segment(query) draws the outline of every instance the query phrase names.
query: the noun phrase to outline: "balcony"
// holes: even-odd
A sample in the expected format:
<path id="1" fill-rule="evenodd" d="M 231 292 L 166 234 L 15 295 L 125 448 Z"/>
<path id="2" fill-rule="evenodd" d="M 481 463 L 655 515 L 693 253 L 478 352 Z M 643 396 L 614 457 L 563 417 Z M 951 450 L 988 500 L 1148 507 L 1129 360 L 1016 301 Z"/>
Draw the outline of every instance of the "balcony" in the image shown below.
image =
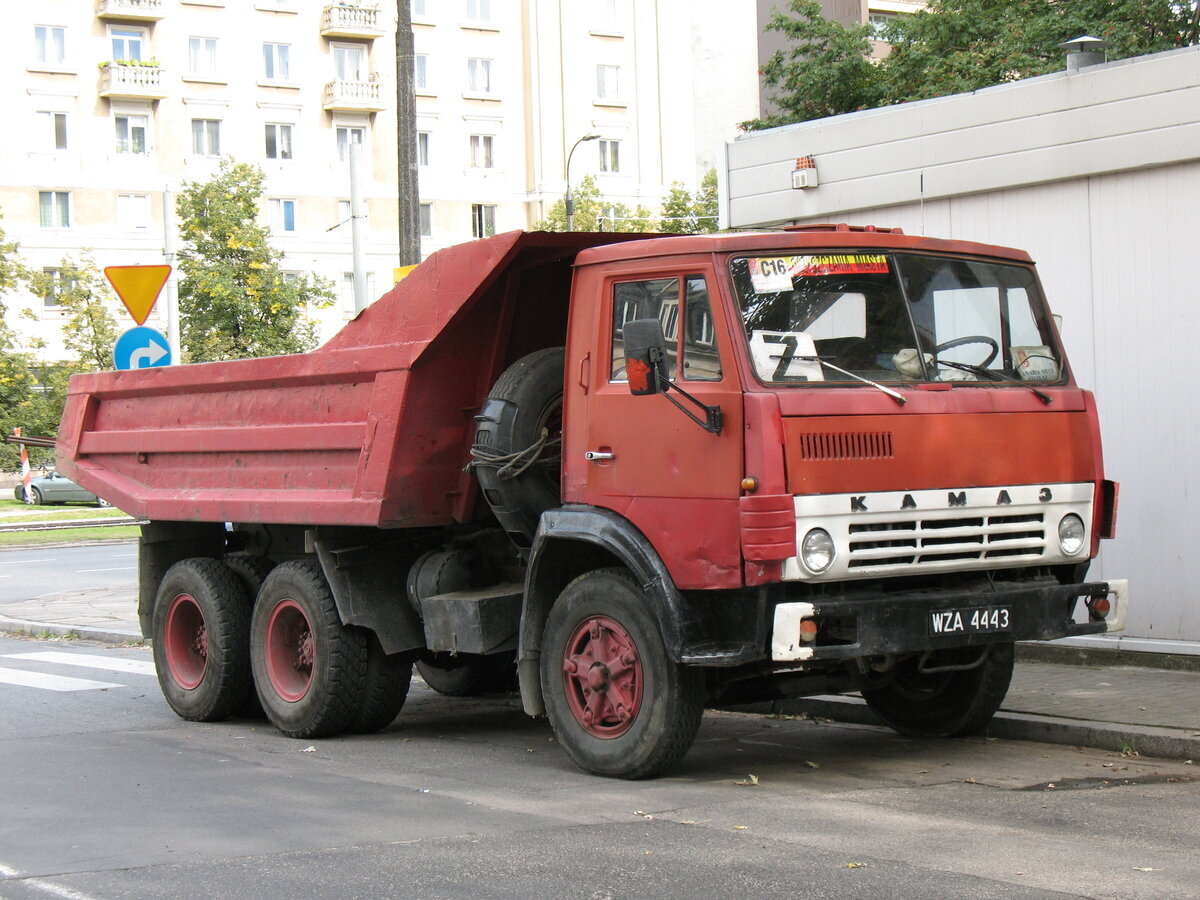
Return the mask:
<path id="1" fill-rule="evenodd" d="M 161 85 L 160 68 L 154 65 L 127 65 L 116 63 L 110 63 L 101 67 L 99 96 L 109 98 L 132 99 L 162 99 L 168 95 Z"/>
<path id="2" fill-rule="evenodd" d="M 386 34 L 378 5 L 361 3 L 339 3 L 326 6 L 323 12 L 321 31 L 322 37 L 333 38 L 373 39 Z"/>
<path id="3" fill-rule="evenodd" d="M 116 19 L 153 22 L 164 18 L 165 13 L 163 0 L 96 0 L 96 15 L 103 19 Z"/>
<path id="4" fill-rule="evenodd" d="M 388 104 L 382 100 L 381 82 L 377 81 L 339 81 L 327 82 L 324 92 L 323 109 L 331 111 L 377 112 L 388 108 Z"/>

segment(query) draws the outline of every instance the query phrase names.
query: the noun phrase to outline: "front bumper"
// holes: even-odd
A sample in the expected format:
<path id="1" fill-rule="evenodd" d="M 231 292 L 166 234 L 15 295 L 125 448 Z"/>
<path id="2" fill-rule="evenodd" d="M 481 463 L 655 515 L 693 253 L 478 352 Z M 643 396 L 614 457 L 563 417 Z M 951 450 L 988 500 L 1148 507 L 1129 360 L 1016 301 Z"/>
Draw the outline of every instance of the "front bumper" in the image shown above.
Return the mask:
<path id="1" fill-rule="evenodd" d="M 1050 640 L 1070 636 L 1115 632 L 1123 629 L 1128 602 L 1128 584 L 1125 579 L 1065 585 L 1050 582 L 1019 586 L 995 585 L 982 588 L 952 588 L 904 593 L 858 594 L 851 598 L 813 598 L 807 601 L 782 601 L 775 606 L 771 646 L 772 661 L 816 661 L 923 652 L 937 649 L 1024 640 Z M 935 633 L 931 627 L 932 613 L 945 610 L 991 610 L 1008 609 L 1008 628 L 1002 631 Z M 1079 623 L 1072 620 L 1079 601 L 1103 597 L 1109 600 L 1111 610 L 1104 620 Z M 803 640 L 801 625 L 806 621 L 816 624 L 815 639 Z"/>

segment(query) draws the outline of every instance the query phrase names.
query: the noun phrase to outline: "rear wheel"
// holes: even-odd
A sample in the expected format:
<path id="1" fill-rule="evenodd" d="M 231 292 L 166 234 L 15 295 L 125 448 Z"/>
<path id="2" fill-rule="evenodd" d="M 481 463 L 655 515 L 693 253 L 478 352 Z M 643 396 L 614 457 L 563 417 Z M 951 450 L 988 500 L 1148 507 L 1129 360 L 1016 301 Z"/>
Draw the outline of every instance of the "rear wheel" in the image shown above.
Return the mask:
<path id="1" fill-rule="evenodd" d="M 197 721 L 211 721 L 226 718 L 246 703 L 252 689 L 248 648 L 250 602 L 241 583 L 216 559 L 194 558 L 178 562 L 168 570 L 158 590 L 153 617 L 153 652 L 160 685 L 169 705 L 181 718 Z"/>
<path id="2" fill-rule="evenodd" d="M 413 664 L 412 653 L 386 654 L 374 632 L 367 632 L 366 637 L 368 648 L 364 688 L 359 706 L 347 729 L 351 733 L 373 733 L 386 727 L 394 721 L 404 705 L 410 686 Z"/>
<path id="3" fill-rule="evenodd" d="M 601 569 L 579 576 L 564 589 L 551 611 L 545 629 L 541 660 L 541 680 L 547 711 L 558 740 L 581 768 L 596 774 L 626 778 L 644 778 L 661 774 L 679 761 L 692 744 L 703 714 L 704 682 L 699 670 L 679 665 L 669 658 L 656 622 L 646 609 L 645 598 L 632 577 L 623 569 Z"/>
<path id="4" fill-rule="evenodd" d="M 258 695 L 269 720 L 283 733 L 292 737 L 315 737 L 336 734 L 346 730 L 355 718 L 363 701 L 368 655 L 366 630 L 341 624 L 330 588 L 316 562 L 290 560 L 275 567 L 263 582 L 251 622 L 251 659 Z"/>
<path id="5" fill-rule="evenodd" d="M 250 607 L 247 613 L 248 620 L 252 614 L 253 605 L 265 579 L 273 567 L 273 563 L 264 557 L 246 556 L 233 556 L 224 558 L 224 563 L 245 588 Z M 264 714 L 255 690 L 250 690 L 244 704 L 236 713 L 242 717 L 262 719 Z"/>
<path id="6" fill-rule="evenodd" d="M 1014 659 L 1014 645 L 1010 642 L 945 651 L 921 666 L 919 657 L 900 661 L 890 682 L 882 687 L 862 690 L 861 694 L 868 705 L 885 724 L 902 734 L 924 737 L 953 737 L 978 732 L 988 723 L 1002 703 L 1011 681 Z M 979 664 L 971 668 L 960 668 L 976 662 L 986 650 L 986 655 Z"/>

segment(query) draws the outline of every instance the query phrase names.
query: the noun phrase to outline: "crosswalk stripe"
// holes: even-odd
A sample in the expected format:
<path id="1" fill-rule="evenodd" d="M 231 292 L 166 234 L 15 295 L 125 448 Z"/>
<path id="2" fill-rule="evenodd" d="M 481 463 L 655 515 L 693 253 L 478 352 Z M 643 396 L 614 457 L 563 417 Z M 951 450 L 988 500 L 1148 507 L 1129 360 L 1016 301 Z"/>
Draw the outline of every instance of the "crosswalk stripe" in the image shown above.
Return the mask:
<path id="1" fill-rule="evenodd" d="M 47 662 L 133 674 L 155 676 L 156 672 L 153 662 L 99 655 L 56 651 L 37 652 L 16 654 L 4 654 L 0 657 L 6 658 Z"/>
<path id="2" fill-rule="evenodd" d="M 61 676 L 15 669 L 0 668 L 0 683 L 60 692 L 69 692 L 124 687 L 120 684 Z"/>

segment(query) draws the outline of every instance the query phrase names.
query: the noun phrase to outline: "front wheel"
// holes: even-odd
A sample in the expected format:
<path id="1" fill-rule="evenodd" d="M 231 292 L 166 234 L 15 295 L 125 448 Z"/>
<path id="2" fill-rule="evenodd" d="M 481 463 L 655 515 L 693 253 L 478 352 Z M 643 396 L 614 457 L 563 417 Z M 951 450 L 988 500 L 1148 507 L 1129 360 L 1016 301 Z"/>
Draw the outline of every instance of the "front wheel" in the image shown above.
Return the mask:
<path id="1" fill-rule="evenodd" d="M 1007 692 L 1013 671 L 1014 645 L 1010 642 L 978 647 L 960 648 L 942 653 L 922 665 L 919 658 L 910 658 L 900 661 L 891 680 L 881 687 L 861 690 L 862 698 L 884 723 L 901 734 L 923 737 L 954 737 L 978 732 L 985 726 L 999 708 Z M 987 653 L 978 665 L 964 669 L 979 659 L 981 653 Z"/>
<path id="2" fill-rule="evenodd" d="M 255 605 L 250 630 L 251 659 L 258 696 L 269 719 L 285 736 L 305 738 L 333 735 L 345 731 L 354 721 L 363 702 L 368 656 L 365 630 L 341 624 L 331 590 L 318 564 L 306 561 L 288 561 L 276 566 L 264 581 Z"/>
<path id="3" fill-rule="evenodd" d="M 28 493 L 23 502 L 28 505 L 41 505 L 43 501 L 42 495 L 37 487 L 30 487 Z"/>
<path id="4" fill-rule="evenodd" d="M 667 654 L 659 629 L 635 580 L 624 569 L 603 569 L 584 574 L 570 583 L 555 602 L 545 628 L 541 660 L 541 682 L 549 718 L 559 741 L 579 767 L 595 774 L 631 779 L 657 776 L 676 764 L 690 748 L 700 724 L 704 702 L 703 673 L 676 663 Z"/>

